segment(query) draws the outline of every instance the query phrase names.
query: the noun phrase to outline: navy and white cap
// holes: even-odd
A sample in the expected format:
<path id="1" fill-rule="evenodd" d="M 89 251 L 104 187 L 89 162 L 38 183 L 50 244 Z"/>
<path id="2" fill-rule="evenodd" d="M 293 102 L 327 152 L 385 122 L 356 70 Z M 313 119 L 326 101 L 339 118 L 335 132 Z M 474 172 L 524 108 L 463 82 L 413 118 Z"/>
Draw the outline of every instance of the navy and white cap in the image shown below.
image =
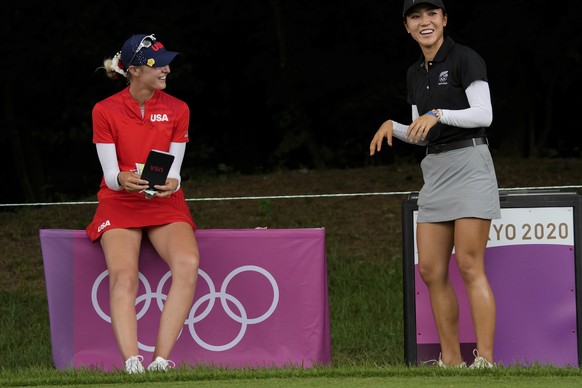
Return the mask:
<path id="1" fill-rule="evenodd" d="M 412 8 L 420 4 L 429 4 L 435 6 L 435 7 L 443 9 L 444 13 L 446 10 L 443 1 L 439 0 L 404 0 L 402 17 L 406 17 L 406 16 Z"/>
<path id="2" fill-rule="evenodd" d="M 130 65 L 137 66 L 146 65 L 152 67 L 162 67 L 170 64 L 179 53 L 167 50 L 162 43 L 155 38 L 154 34 L 147 35 L 145 34 L 137 34 L 126 40 L 122 47 L 121 51 L 119 67 L 126 72 Z"/>

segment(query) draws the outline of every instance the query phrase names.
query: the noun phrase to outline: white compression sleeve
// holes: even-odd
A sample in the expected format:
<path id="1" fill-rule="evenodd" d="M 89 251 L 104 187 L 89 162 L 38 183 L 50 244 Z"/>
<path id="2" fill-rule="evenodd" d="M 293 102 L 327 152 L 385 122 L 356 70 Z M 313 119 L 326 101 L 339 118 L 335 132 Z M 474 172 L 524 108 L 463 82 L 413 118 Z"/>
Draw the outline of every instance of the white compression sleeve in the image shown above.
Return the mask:
<path id="1" fill-rule="evenodd" d="M 181 182 L 181 177 L 180 175 L 181 167 L 185 153 L 186 145 L 185 141 L 181 143 L 173 142 L 170 144 L 169 153 L 175 157 L 169 172 L 168 177 L 174 178 L 178 180 L 178 185 L 176 191 L 180 188 Z"/>
<path id="2" fill-rule="evenodd" d="M 428 144 L 428 139 L 417 143 L 413 143 L 405 136 L 409 126 L 393 121 L 393 136 L 400 140 L 410 144 L 421 145 L 419 146 L 424 146 Z M 414 121 L 419 116 L 417 107 L 414 104 L 412 107 L 412 120 Z"/>
<path id="3" fill-rule="evenodd" d="M 467 97 L 470 107 L 466 109 L 456 110 L 441 109 L 443 114 L 440 120 L 443 124 L 451 125 L 462 128 L 468 128 L 487 127 L 491 125 L 492 119 L 492 109 L 489 86 L 486 81 L 478 80 L 471 83 L 466 90 Z M 405 138 L 408 126 L 393 121 L 393 136 L 405 142 L 410 143 L 409 139 Z M 412 105 L 412 119 L 413 121 L 420 116 L 417 105 Z M 425 145 L 429 142 L 425 141 L 413 144 Z"/>
<path id="4" fill-rule="evenodd" d="M 103 175 L 105 180 L 106 185 L 112 190 L 116 191 L 120 191 L 122 187 L 118 184 L 118 180 L 117 178 L 120 171 L 117 159 L 116 150 L 115 144 L 111 143 L 97 143 L 96 146 L 98 157 L 103 171 Z"/>
<path id="5" fill-rule="evenodd" d="M 106 184 L 111 189 L 117 191 L 121 190 L 121 186 L 118 185 L 117 177 L 120 171 L 117 159 L 115 144 L 111 143 L 97 143 L 96 146 L 98 155 L 102 168 Z M 178 186 L 176 190 L 179 189 L 181 182 L 180 172 L 185 152 L 186 143 L 175 143 L 171 143 L 169 151 L 175 158 L 169 172 L 168 177 L 174 178 L 178 180 Z"/>
<path id="6" fill-rule="evenodd" d="M 466 93 L 470 107 L 466 109 L 456 110 L 440 109 L 443 113 L 440 121 L 444 124 L 450 125 L 462 128 L 469 128 L 488 127 L 491 125 L 493 117 L 491 100 L 489 87 L 487 82 L 480 80 L 472 82 L 467 88 Z"/>

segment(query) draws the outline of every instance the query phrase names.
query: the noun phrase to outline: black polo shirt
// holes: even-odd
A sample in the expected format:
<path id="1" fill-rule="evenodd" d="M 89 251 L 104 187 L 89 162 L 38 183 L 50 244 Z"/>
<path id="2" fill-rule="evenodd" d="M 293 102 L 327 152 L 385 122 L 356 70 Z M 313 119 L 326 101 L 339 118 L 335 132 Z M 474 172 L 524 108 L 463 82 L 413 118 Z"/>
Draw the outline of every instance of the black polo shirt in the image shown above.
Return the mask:
<path id="1" fill-rule="evenodd" d="M 474 81 L 479 80 L 487 81 L 486 65 L 483 59 L 472 48 L 455 43 L 450 37 L 446 36 L 444 41 L 433 61 L 428 63 L 428 73 L 425 68 L 425 61 L 423 56 L 407 70 L 407 81 L 408 95 L 407 102 L 418 107 L 419 114 L 422 115 L 433 109 L 445 109 L 458 110 L 470 108 L 465 92 L 466 88 Z M 454 141 L 484 136 L 486 133 L 485 128 L 461 128 L 448 125 L 439 122 L 429 131 L 428 138 L 430 145 L 448 143 Z"/>

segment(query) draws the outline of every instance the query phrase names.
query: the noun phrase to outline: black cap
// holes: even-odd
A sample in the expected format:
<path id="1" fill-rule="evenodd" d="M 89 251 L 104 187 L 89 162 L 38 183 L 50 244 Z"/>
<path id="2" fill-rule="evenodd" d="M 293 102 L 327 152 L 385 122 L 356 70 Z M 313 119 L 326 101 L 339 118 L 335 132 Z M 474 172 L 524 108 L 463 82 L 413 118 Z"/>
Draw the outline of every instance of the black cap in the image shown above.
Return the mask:
<path id="1" fill-rule="evenodd" d="M 422 4 L 429 4 L 435 6 L 435 7 L 443 9 L 444 13 L 446 10 L 443 1 L 439 0 L 431 0 L 427 1 L 423 0 L 404 0 L 403 9 L 403 17 L 405 17 L 410 10 L 412 8 L 417 5 Z"/>

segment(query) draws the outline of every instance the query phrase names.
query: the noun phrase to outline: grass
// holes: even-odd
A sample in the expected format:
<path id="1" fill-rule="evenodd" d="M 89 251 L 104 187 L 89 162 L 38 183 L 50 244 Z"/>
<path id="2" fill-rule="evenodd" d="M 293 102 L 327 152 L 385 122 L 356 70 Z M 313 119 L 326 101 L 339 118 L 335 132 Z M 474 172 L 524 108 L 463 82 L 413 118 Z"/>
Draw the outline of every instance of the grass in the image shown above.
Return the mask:
<path id="1" fill-rule="evenodd" d="M 529 386 L 579 386 L 579 368 L 554 368 L 546 366 L 519 367 L 513 366 L 492 371 L 443 371 L 428 367 L 405 367 L 403 351 L 401 204 L 406 195 L 326 196 L 338 193 L 382 193 L 414 191 L 420 188 L 422 180 L 417 163 L 398 163 L 394 165 L 348 170 L 314 171 L 291 171 L 258 175 L 231 175 L 212 176 L 196 174 L 182 185 L 199 228 L 298 228 L 325 227 L 333 359 L 332 365 L 307 369 L 294 368 L 238 370 L 226 370 L 201 367 L 178 370 L 166 375 L 128 376 L 121 374 L 80 370 L 60 371 L 53 368 L 44 275 L 38 233 L 38 229 L 83 229 L 90 221 L 95 209 L 94 204 L 0 208 L 0 386 L 49 386 L 68 385 L 113 386 L 133 381 L 152 387 L 172 382 L 172 386 L 184 386 L 194 382 L 197 387 L 238 386 L 388 386 Z M 500 188 L 581 185 L 582 161 L 577 159 L 512 160 L 495 159 Z M 268 198 L 248 200 L 202 201 L 198 199 L 255 196 L 305 195 L 320 195 L 316 198 Z M 95 201 L 94 197 L 79 200 Z"/>
<path id="2" fill-rule="evenodd" d="M 441 370 L 427 366 L 412 368 L 401 366 L 345 366 L 317 367 L 306 369 L 280 368 L 276 369 L 229 370 L 203 367 L 178 369 L 165 374 L 127 375 L 123 373 L 103 373 L 85 370 L 75 370 L 59 371 L 43 368 L 32 368 L 25 371 L 0 371 L 0 383 L 4 386 L 63 386 L 120 387 L 130 383 L 150 387 L 173 386 L 218 387 L 230 386 L 251 387 L 318 387 L 322 386 L 355 387 L 432 387 L 436 386 L 457 387 L 549 387 L 578 387 L 582 374 L 578 368 L 523 367 L 499 368 L 495 370 Z"/>

